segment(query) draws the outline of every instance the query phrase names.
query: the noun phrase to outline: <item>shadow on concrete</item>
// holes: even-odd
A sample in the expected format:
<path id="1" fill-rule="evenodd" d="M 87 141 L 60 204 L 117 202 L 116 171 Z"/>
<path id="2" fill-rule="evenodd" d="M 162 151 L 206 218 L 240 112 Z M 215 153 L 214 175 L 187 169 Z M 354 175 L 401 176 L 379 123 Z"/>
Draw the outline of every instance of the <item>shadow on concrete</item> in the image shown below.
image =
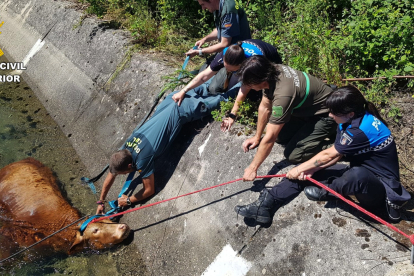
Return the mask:
<path id="1" fill-rule="evenodd" d="M 140 228 L 133 230 L 130 231 L 136 233 L 137 232 L 151 227 L 157 225 L 185 215 L 189 214 L 193 212 L 201 209 L 214 204 L 230 198 L 237 195 L 241 194 L 252 189 L 248 188 L 232 194 L 227 196 L 213 201 L 198 207 L 190 210 L 167 218 Z"/>
<path id="2" fill-rule="evenodd" d="M 278 172 L 291 165 L 286 159 L 285 159 L 278 162 L 274 162 L 274 166 L 268 171 L 267 175 L 273 175 L 278 174 Z M 269 181 L 274 178 L 262 178 L 264 179 L 256 180 L 253 183 L 252 191 L 259 192 L 264 189 L 269 182 Z M 266 187 L 270 188 L 270 186 L 268 186 Z"/>
<path id="3" fill-rule="evenodd" d="M 191 144 L 194 139 L 207 125 L 213 121 L 212 116 L 208 116 L 199 120 L 188 123 L 183 126 L 179 134 L 168 150 L 164 153 L 162 157 L 156 160 L 155 165 L 154 171 L 155 175 L 155 184 L 156 194 L 160 192 L 165 186 L 168 183 L 183 155 Z M 198 155 L 194 157 L 194 162 L 199 159 Z M 191 160 L 188 161 L 192 162 Z"/>

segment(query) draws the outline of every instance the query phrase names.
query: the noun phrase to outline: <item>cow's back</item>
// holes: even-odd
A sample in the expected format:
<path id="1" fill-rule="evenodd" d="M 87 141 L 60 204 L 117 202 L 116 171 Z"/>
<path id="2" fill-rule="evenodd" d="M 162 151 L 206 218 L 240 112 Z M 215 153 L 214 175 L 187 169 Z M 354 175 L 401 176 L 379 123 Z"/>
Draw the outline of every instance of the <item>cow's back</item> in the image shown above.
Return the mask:
<path id="1" fill-rule="evenodd" d="M 3 215 L 15 221 L 25 221 L 37 225 L 47 222 L 62 221 L 62 217 L 69 216 L 73 217 L 74 213 L 78 213 L 69 204 L 63 197 L 56 183 L 56 179 L 51 170 L 38 161 L 32 158 L 28 158 L 9 165 L 0 170 L 0 203 L 4 211 Z"/>

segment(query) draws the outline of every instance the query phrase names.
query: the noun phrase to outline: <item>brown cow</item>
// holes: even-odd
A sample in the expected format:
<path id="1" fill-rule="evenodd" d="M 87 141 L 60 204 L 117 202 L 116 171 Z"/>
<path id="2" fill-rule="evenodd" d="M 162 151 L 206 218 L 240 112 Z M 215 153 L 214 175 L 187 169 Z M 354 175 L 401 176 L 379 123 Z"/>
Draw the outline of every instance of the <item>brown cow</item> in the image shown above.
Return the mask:
<path id="1" fill-rule="evenodd" d="M 27 247 L 60 229 L 81 218 L 80 212 L 71 206 L 63 197 L 56 183 L 56 179 L 53 175 L 51 170 L 38 161 L 32 158 L 28 158 L 21 161 L 13 163 L 0 170 L 0 259 L 6 258 L 16 251 L 20 247 Z M 109 220 L 104 220 L 96 223 L 89 224 L 84 233 L 80 235 L 78 223 L 49 238 L 35 246 L 36 255 L 49 255 L 55 252 L 64 252 L 71 254 L 78 252 L 85 248 L 100 250 L 121 242 L 128 236 L 130 229 L 127 225 L 114 223 Z"/>

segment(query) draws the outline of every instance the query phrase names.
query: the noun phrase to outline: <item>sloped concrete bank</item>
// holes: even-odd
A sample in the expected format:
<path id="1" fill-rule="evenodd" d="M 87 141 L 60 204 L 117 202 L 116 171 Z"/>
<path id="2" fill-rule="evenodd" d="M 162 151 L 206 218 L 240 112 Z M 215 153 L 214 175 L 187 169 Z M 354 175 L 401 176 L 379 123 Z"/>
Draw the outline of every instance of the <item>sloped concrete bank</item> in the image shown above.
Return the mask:
<path id="1" fill-rule="evenodd" d="M 357 213 L 343 204 L 336 202 L 318 204 L 309 201 L 302 195 L 277 211 L 272 225 L 268 228 L 248 227 L 241 217 L 237 217 L 233 210 L 234 205 L 247 203 L 256 200 L 259 191 L 266 185 L 277 185 L 279 178 L 251 183 L 239 182 L 162 204 L 126 215 L 123 219 L 134 229 L 134 243 L 143 255 L 150 274 L 155 275 L 382 275 L 410 275 L 413 271 L 409 263 L 410 252 L 402 245 L 395 243 L 393 239 L 408 244 L 400 236 L 375 223 L 366 223 L 356 218 Z M 0 36 L 0 48 L 14 61 L 29 61 L 22 75 L 69 138 L 77 152 L 93 175 L 99 172 L 112 152 L 119 146 L 148 111 L 161 86 L 161 77 L 175 70 L 149 56 L 137 54 L 133 56 L 129 66 L 117 74 L 117 66 L 122 63 L 129 45 L 127 35 L 121 31 L 111 29 L 93 19 L 86 19 L 79 25 L 81 14 L 70 7 L 72 3 L 48 0 L 6 0 L 0 3 L 0 22 L 4 21 Z M 242 153 L 241 144 L 246 137 L 237 128 L 229 134 L 220 133 L 219 124 L 206 120 L 187 125 L 165 158 L 157 163 L 156 174 L 157 194 L 149 202 L 157 201 L 239 178 L 255 153 Z M 261 167 L 259 175 L 284 173 L 291 167 L 283 161 L 282 148 L 276 144 L 274 150 Z M 412 228 L 411 217 L 407 215 L 407 220 L 399 224 L 406 232 Z M 115 199 L 119 190 L 113 188 L 109 196 Z"/>

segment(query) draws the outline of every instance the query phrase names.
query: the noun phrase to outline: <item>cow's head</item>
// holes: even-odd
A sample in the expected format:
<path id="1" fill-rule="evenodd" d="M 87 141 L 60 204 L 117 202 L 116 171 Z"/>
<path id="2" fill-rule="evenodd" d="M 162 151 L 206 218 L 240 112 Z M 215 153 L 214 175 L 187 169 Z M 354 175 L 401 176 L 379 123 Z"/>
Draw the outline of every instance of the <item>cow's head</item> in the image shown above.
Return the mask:
<path id="1" fill-rule="evenodd" d="M 85 230 L 83 232 L 77 231 L 76 238 L 74 242 L 69 250 L 68 254 L 73 254 L 88 248 L 95 250 L 100 250 L 112 247 L 112 246 L 121 242 L 129 236 L 130 230 L 129 225 L 124 224 L 115 223 L 107 219 L 101 221 L 93 223 L 89 223 Z"/>

